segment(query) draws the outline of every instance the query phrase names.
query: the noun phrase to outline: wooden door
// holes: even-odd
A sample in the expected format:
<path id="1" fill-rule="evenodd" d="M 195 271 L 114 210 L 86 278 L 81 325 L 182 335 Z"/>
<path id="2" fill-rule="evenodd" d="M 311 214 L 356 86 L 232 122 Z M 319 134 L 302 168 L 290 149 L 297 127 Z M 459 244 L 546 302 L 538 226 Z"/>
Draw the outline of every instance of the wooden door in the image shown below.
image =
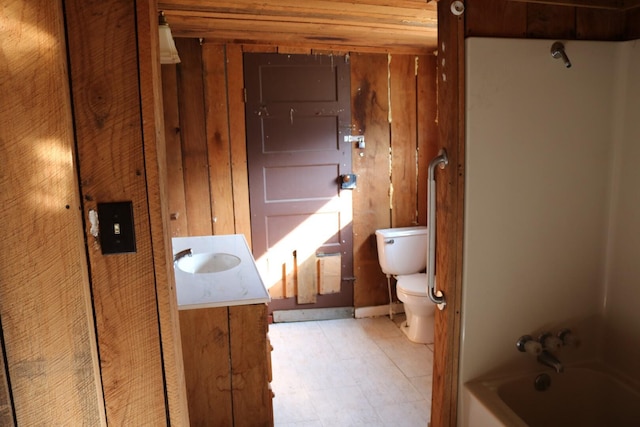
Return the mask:
<path id="1" fill-rule="evenodd" d="M 269 311 L 299 308 L 353 307 L 352 259 L 351 189 L 342 189 L 343 177 L 351 172 L 351 144 L 343 138 L 350 133 L 350 73 L 346 57 L 319 55 L 293 55 L 246 53 L 244 59 L 246 97 L 247 153 L 249 174 L 253 253 L 273 299 Z"/>

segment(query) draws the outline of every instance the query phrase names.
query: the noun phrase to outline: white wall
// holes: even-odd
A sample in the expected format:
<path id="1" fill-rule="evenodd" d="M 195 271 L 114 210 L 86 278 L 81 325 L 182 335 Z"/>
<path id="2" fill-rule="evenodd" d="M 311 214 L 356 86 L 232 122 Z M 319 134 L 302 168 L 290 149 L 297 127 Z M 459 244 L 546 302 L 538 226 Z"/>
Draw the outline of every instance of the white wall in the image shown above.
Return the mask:
<path id="1" fill-rule="evenodd" d="M 637 77 L 640 73 L 640 42 L 634 41 L 619 44 L 619 68 L 616 78 L 616 93 L 619 106 L 614 117 L 617 144 L 615 153 L 610 230 L 610 240 L 607 273 L 605 307 L 605 318 L 606 322 L 604 354 L 605 359 L 626 373 L 640 380 L 640 175 L 640 82 Z"/>
<path id="2" fill-rule="evenodd" d="M 512 362 L 537 368 L 534 358 L 518 352 L 514 344 L 519 336 L 566 326 L 576 330 L 587 344 L 583 348 L 592 348 L 589 339 L 596 334 L 585 325 L 602 314 L 604 304 L 605 262 L 612 180 L 611 166 L 614 158 L 614 120 L 616 112 L 618 50 L 613 43 L 573 41 L 565 42 L 566 51 L 574 66 L 568 69 L 550 55 L 551 40 L 467 39 L 467 132 L 462 334 L 460 384 Z M 640 268 L 634 265 L 636 277 L 640 277 Z"/>

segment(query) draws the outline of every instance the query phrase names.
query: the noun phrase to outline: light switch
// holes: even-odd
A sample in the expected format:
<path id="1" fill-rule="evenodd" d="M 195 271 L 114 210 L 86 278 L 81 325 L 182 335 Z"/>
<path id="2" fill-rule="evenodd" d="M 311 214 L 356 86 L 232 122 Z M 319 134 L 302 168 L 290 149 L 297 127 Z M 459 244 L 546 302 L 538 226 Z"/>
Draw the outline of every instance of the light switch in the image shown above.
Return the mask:
<path id="1" fill-rule="evenodd" d="M 101 249 L 103 254 L 127 253 L 136 252 L 135 235 L 133 217 L 133 209 L 131 200 L 124 202 L 100 203 L 97 206 Z"/>

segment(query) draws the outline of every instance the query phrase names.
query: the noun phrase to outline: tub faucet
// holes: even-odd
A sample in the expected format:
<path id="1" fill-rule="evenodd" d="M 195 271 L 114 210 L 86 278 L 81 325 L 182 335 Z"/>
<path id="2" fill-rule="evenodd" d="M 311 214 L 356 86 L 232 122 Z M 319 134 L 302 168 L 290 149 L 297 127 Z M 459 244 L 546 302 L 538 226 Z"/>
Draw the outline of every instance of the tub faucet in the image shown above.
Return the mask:
<path id="1" fill-rule="evenodd" d="M 558 373 L 562 373 L 564 369 L 562 364 L 552 353 L 547 350 L 543 350 L 537 357 L 537 361 L 542 364 L 552 368 Z"/>
<path id="2" fill-rule="evenodd" d="M 190 248 L 180 251 L 174 255 L 174 263 L 178 261 L 182 258 L 186 256 L 191 256 L 192 254 L 192 250 L 193 249 Z"/>

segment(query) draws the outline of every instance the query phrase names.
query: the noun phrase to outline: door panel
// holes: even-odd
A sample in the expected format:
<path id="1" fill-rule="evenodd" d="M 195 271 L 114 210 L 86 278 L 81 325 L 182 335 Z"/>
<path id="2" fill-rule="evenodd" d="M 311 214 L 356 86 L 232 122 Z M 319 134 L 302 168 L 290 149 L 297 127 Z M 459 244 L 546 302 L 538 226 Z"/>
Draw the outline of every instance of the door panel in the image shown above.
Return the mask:
<path id="1" fill-rule="evenodd" d="M 351 190 L 340 189 L 340 176 L 351 172 L 351 146 L 343 137 L 350 134 L 350 94 L 348 65 L 344 58 L 316 55 L 287 55 L 246 53 L 244 59 L 246 92 L 247 152 L 249 173 L 253 252 L 273 299 L 269 310 L 353 306 L 352 261 Z"/>

